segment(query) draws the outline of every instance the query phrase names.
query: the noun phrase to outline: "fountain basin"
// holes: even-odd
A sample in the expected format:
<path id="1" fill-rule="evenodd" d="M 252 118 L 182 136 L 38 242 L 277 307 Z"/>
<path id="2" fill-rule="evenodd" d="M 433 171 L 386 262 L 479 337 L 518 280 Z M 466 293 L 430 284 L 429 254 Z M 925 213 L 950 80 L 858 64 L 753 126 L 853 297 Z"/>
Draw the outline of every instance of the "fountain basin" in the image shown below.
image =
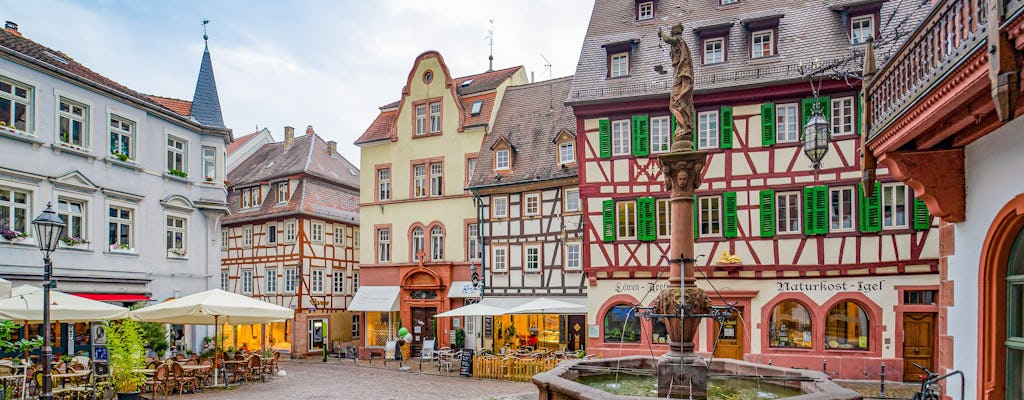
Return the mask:
<path id="1" fill-rule="evenodd" d="M 580 377 L 607 374 L 607 370 L 648 371 L 653 375 L 657 369 L 657 359 L 649 356 L 630 356 L 604 359 L 578 360 L 564 361 L 553 369 L 534 376 L 532 380 L 539 390 L 539 400 L 557 400 L 580 399 L 607 400 L 648 399 L 653 397 L 622 395 L 610 393 L 577 381 Z M 710 371 L 714 374 L 730 374 L 740 376 L 791 376 L 802 381 L 772 381 L 773 384 L 798 389 L 801 394 L 784 398 L 791 400 L 861 400 L 863 396 L 852 390 L 843 388 L 835 383 L 826 375 L 820 372 L 765 365 L 730 359 L 715 359 L 711 362 Z"/>

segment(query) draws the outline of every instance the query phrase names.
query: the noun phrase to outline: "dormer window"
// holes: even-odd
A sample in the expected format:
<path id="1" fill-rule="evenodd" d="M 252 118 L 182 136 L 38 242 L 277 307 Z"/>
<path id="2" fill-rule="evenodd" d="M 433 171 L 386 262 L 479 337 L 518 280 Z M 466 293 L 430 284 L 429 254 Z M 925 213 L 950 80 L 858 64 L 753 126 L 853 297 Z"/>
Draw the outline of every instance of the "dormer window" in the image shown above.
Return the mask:
<path id="1" fill-rule="evenodd" d="M 476 116 L 480 115 L 482 108 L 483 100 L 478 100 L 472 103 L 470 115 L 472 116 Z"/>
<path id="2" fill-rule="evenodd" d="M 720 38 L 707 39 L 703 41 L 703 64 L 710 64 L 721 63 L 725 61 L 725 37 L 718 37 Z"/>
<path id="3" fill-rule="evenodd" d="M 850 32 L 851 42 L 853 45 L 857 45 L 865 43 L 874 37 L 874 15 L 869 15 L 856 16 L 850 20 Z"/>
<path id="4" fill-rule="evenodd" d="M 719 4 L 724 6 L 725 5 L 729 5 L 738 3 L 739 0 L 719 0 Z"/>
<path id="5" fill-rule="evenodd" d="M 628 76 L 629 74 L 629 56 L 628 51 L 611 55 L 610 58 L 609 77 L 614 78 Z"/>
<path id="6" fill-rule="evenodd" d="M 751 58 L 759 58 L 774 56 L 774 30 L 764 30 L 751 33 Z"/>
<path id="7" fill-rule="evenodd" d="M 642 1 L 637 3 L 637 20 L 640 21 L 652 19 L 654 18 L 654 1 Z"/>
<path id="8" fill-rule="evenodd" d="M 575 162 L 574 149 L 574 144 L 571 142 L 567 142 L 559 144 L 559 164 L 567 164 Z"/>
<path id="9" fill-rule="evenodd" d="M 497 171 L 506 171 L 510 170 L 510 149 L 502 149 L 495 152 L 495 164 L 494 169 Z"/>

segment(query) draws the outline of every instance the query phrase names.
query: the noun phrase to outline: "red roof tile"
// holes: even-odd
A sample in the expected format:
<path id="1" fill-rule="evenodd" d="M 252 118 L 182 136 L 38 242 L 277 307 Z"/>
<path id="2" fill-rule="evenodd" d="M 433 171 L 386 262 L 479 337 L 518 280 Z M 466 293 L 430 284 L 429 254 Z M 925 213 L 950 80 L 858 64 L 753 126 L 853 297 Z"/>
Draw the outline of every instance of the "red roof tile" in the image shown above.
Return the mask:
<path id="1" fill-rule="evenodd" d="M 231 154 L 243 145 L 258 135 L 261 131 L 257 131 L 240 137 L 235 138 L 233 142 L 229 143 L 226 147 L 226 152 L 229 156 Z"/>
<path id="2" fill-rule="evenodd" d="M 398 112 L 397 110 L 382 111 L 365 132 L 359 137 L 355 143 L 356 144 L 366 143 L 390 138 L 394 123 L 397 118 Z"/>
<path id="3" fill-rule="evenodd" d="M 152 95 L 148 95 L 149 99 L 157 103 L 174 112 L 184 116 L 190 116 L 190 113 L 192 102 L 187 100 Z"/>
<path id="4" fill-rule="evenodd" d="M 463 108 L 465 111 L 465 119 L 464 126 L 472 126 L 490 123 L 491 114 L 494 108 L 493 106 L 496 98 L 496 93 L 490 92 L 481 95 L 471 96 L 465 96 L 462 98 Z M 478 101 L 482 101 L 480 111 L 477 115 L 472 114 L 473 104 Z"/>

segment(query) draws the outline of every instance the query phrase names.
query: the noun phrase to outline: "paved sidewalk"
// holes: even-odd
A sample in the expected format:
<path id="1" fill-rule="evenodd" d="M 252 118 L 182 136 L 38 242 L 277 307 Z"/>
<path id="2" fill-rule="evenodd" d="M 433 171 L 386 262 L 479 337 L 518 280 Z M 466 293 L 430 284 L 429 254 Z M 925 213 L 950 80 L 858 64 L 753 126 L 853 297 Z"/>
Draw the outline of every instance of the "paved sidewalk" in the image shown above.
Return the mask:
<path id="1" fill-rule="evenodd" d="M 226 389 L 207 390 L 200 394 L 182 396 L 187 400 L 245 400 L 268 399 L 282 400 L 295 399 L 321 400 L 332 399 L 394 399 L 398 400 L 449 399 L 477 400 L 482 399 L 511 400 L 530 400 L 538 398 L 536 387 L 531 383 L 512 382 L 444 376 L 433 374 L 399 371 L 368 366 L 358 366 L 332 359 L 326 363 L 303 361 L 282 361 L 282 369 L 288 373 L 283 377 L 276 377 L 268 383 L 250 383 Z"/>

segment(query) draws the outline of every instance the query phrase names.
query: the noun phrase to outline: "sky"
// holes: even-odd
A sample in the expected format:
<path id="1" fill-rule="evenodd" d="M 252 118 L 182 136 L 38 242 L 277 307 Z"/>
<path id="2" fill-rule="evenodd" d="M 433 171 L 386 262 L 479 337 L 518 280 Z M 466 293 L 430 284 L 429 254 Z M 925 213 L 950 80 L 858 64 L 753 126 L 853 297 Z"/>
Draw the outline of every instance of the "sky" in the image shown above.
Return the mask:
<path id="1" fill-rule="evenodd" d="M 340 154 L 359 166 L 359 148 L 352 144 L 376 118 L 379 106 L 398 100 L 415 57 L 427 50 L 439 50 L 455 77 L 485 72 L 488 67 L 488 33 L 493 19 L 494 69 L 522 65 L 537 81 L 574 74 L 593 3 L 589 0 L 445 0 L 337 1 L 155 0 L 38 1 L 0 0 L 0 18 L 18 23 L 20 32 L 26 37 L 68 55 L 89 68 L 138 92 L 192 100 L 203 49 L 201 21 L 207 18 L 210 49 L 225 123 L 238 137 L 267 127 L 279 142 L 283 137 L 283 126 L 293 126 L 301 134 L 309 124 L 325 139 L 338 141 Z"/>

